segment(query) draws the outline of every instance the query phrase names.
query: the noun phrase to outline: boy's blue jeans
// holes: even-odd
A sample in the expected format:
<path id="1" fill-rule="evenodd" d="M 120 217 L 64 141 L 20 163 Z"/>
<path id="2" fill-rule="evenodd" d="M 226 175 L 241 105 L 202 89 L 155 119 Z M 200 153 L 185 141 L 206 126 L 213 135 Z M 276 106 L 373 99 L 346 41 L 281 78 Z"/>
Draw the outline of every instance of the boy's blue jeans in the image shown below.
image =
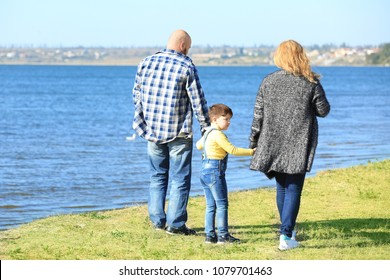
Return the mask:
<path id="1" fill-rule="evenodd" d="M 187 207 L 191 183 L 191 166 L 193 143 L 192 138 L 177 138 L 170 142 L 162 144 L 148 142 L 148 153 L 152 174 L 150 179 L 150 183 L 148 207 L 149 215 L 152 222 L 155 226 L 164 227 L 166 224 L 174 228 L 179 228 L 185 225 L 187 218 Z M 168 208 L 165 214 L 165 204 L 168 188 L 169 179 L 171 179 Z"/>
<path id="2" fill-rule="evenodd" d="M 228 193 L 225 175 L 228 157 L 226 156 L 223 160 L 207 159 L 203 159 L 202 166 L 201 177 L 200 179 L 203 186 L 206 200 L 205 225 L 205 232 L 207 237 L 216 237 L 215 224 L 215 217 L 217 220 L 218 236 L 224 236 L 228 234 Z"/>
<path id="3" fill-rule="evenodd" d="M 299 211 L 302 191 L 305 177 L 306 173 L 300 174 L 291 174 L 279 173 L 275 172 L 275 176 L 277 189 L 276 190 L 277 194 L 276 195 L 277 207 L 279 212 L 281 224 L 280 233 L 291 237 L 293 231 L 296 223 L 297 216 Z"/>

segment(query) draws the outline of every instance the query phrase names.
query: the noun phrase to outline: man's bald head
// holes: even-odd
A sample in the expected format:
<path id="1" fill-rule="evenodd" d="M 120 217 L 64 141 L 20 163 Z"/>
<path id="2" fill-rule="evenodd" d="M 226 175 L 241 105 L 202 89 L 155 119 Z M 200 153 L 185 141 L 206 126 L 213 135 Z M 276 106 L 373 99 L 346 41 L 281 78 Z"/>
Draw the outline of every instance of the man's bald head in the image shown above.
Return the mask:
<path id="1" fill-rule="evenodd" d="M 167 49 L 171 49 L 182 53 L 186 55 L 187 55 L 192 43 L 191 38 L 187 32 L 183 30 L 175 30 L 171 35 L 168 41 L 167 48 Z"/>

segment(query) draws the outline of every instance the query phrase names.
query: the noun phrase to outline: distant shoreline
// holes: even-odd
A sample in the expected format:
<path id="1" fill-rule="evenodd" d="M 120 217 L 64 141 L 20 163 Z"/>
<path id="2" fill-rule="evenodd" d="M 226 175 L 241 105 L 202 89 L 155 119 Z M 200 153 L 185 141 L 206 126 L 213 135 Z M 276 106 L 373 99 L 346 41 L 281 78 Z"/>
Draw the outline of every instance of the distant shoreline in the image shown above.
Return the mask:
<path id="1" fill-rule="evenodd" d="M 132 48 L 101 48 L 97 47 L 41 48 L 8 48 L 0 47 L 0 65 L 96 65 L 113 66 L 117 65 L 132 66 L 138 65 L 141 60 L 148 56 L 153 54 L 162 49 L 158 47 Z M 221 47 L 192 47 L 189 56 L 196 66 L 273 66 L 273 53 L 276 47 L 270 46 L 244 47 L 219 46 Z M 381 48 L 373 46 L 359 47 L 335 46 L 307 47 L 306 52 L 313 66 L 390 66 L 387 59 L 377 61 L 379 62 L 374 64 L 370 58 L 373 55 L 380 55 L 383 51 Z"/>
<path id="2" fill-rule="evenodd" d="M 19 62 L 21 63 L 0 63 L 0 66 L 76 66 L 80 67 L 84 66 L 86 67 L 90 66 L 109 67 L 138 67 L 138 62 L 137 64 L 117 63 L 116 64 L 112 63 L 25 63 Z M 261 64 L 202 64 L 194 64 L 198 67 L 272 67 L 272 66 L 276 67 L 275 65 Z M 320 65 L 312 64 L 312 67 L 352 67 L 357 68 L 361 67 L 384 68 L 390 67 L 390 65 L 351 65 L 345 64 L 347 65 Z"/>

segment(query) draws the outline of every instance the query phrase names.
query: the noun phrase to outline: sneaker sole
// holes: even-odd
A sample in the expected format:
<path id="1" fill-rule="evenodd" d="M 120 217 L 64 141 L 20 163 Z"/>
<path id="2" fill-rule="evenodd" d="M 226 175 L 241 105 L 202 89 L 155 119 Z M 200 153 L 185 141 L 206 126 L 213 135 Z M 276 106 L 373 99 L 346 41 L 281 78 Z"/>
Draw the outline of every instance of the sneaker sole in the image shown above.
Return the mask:
<path id="1" fill-rule="evenodd" d="M 196 236 L 197 234 L 198 233 L 193 233 L 187 234 L 179 232 L 175 233 L 177 232 L 173 232 L 165 231 L 167 234 L 171 235 L 175 235 L 190 236 Z"/>
<path id="2" fill-rule="evenodd" d="M 299 245 L 292 247 L 280 247 L 279 245 L 278 249 L 281 251 L 285 251 L 295 249 L 299 247 Z"/>
<path id="3" fill-rule="evenodd" d="M 217 242 L 216 244 L 220 245 L 227 244 L 240 244 L 241 242 L 242 241 L 238 241 L 234 242 Z"/>

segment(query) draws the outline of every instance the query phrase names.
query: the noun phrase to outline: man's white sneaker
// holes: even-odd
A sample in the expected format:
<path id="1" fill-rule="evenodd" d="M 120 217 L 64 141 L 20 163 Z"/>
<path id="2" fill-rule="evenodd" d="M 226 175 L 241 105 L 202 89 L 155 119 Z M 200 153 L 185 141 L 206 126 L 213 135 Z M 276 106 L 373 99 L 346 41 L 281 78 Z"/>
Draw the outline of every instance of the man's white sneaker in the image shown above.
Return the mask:
<path id="1" fill-rule="evenodd" d="M 293 249 L 298 247 L 299 245 L 299 243 L 295 240 L 291 238 L 286 235 L 282 234 L 281 236 L 280 234 L 280 243 L 278 248 L 282 251 L 287 250 Z"/>

